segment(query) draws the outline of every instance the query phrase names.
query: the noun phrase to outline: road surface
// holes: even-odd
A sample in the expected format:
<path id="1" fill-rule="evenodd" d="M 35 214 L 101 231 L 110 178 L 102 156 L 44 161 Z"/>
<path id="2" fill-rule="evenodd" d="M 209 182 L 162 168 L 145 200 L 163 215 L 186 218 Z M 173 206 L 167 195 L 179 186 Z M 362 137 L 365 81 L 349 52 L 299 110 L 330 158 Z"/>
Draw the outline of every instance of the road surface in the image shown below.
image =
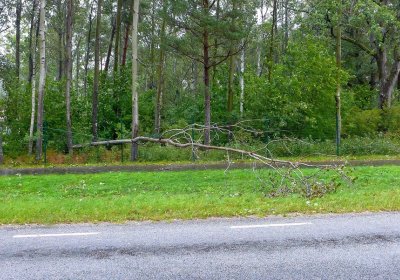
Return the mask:
<path id="1" fill-rule="evenodd" d="M 103 224 L 93 225 L 89 224 L 45 226 L 0 226 L 0 279 L 396 279 L 400 279 L 400 213 L 379 213 L 377 214 L 360 214 L 305 216 L 285 218 L 281 217 L 201 220 L 153 223 L 149 222 L 137 223 L 129 223 L 121 225 Z"/>

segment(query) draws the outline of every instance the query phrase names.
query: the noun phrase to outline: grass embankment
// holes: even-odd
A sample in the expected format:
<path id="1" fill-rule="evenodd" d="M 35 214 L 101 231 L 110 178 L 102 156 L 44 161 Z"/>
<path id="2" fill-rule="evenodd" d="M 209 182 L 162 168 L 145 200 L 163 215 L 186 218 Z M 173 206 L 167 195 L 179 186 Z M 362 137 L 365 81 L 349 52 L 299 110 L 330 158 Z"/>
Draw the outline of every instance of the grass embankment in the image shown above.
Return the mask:
<path id="1" fill-rule="evenodd" d="M 357 167 L 352 175 L 359 177 L 352 186 L 342 186 L 336 192 L 312 200 L 296 195 L 284 197 L 271 198 L 265 195 L 265 186 L 251 170 L 233 170 L 226 173 L 220 170 L 207 171 L 120 173 L 113 173 L 82 175 L 11 176 L 7 177 L 0 177 L 0 224 L 91 222 L 107 221 L 118 222 L 134 220 L 190 219 L 194 218 L 221 217 L 299 213 L 310 213 L 380 211 L 389 211 L 400 210 L 400 167 L 384 167 Z M 264 176 L 271 170 L 258 171 Z"/>

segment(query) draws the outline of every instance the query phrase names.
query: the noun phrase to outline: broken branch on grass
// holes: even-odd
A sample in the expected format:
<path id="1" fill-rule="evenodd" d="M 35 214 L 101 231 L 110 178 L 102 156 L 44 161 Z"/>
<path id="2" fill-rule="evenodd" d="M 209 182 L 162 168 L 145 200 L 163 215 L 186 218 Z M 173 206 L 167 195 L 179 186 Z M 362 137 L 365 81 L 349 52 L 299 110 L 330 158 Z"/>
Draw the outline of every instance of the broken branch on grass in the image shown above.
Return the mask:
<path id="1" fill-rule="evenodd" d="M 124 139 L 103 141 L 93 142 L 87 144 L 79 145 L 75 145 L 72 147 L 76 149 L 91 146 L 105 146 L 125 144 L 131 144 L 141 142 L 148 142 L 169 145 L 179 148 L 198 148 L 206 150 L 216 150 L 235 153 L 245 155 L 249 157 L 264 163 L 265 164 L 272 167 L 289 167 L 293 168 L 306 167 L 327 168 L 331 168 L 333 166 L 324 164 L 323 165 L 306 163 L 302 162 L 295 162 L 284 160 L 280 160 L 271 158 L 255 153 L 255 152 L 237 148 L 218 146 L 211 145 L 207 145 L 200 143 L 193 142 L 185 143 L 180 143 L 171 139 L 157 138 L 148 137 L 140 136 L 133 139 Z"/>

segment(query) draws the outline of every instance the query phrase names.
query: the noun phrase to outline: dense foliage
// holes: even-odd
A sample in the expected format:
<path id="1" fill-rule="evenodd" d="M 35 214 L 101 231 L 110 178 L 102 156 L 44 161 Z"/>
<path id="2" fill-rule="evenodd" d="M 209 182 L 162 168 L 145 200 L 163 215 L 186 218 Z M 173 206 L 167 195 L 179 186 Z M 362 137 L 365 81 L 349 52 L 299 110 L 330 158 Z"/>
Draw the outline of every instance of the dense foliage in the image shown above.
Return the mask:
<path id="1" fill-rule="evenodd" d="M 266 0 L 256 1 L 231 0 L 199 1 L 169 0 L 141 0 L 139 12 L 139 68 L 138 73 L 140 134 L 157 136 L 157 114 L 161 115 L 160 132 L 197 123 L 207 124 L 207 105 L 210 110 L 211 124 L 229 125 L 242 121 L 250 122 L 253 129 L 264 134 L 239 135 L 249 144 L 287 137 L 323 142 L 335 140 L 336 120 L 335 93 L 339 85 L 342 90 L 342 137 L 358 139 L 364 137 L 393 139 L 400 131 L 399 81 L 400 61 L 398 42 L 400 35 L 400 6 L 397 1 L 349 0 L 327 1 Z M 100 70 L 98 104 L 98 140 L 130 138 L 132 114 L 131 31 L 134 0 L 103 0 L 100 25 L 96 27 L 98 0 L 73 1 L 48 0 L 46 6 L 46 72 L 43 133 L 46 146 L 60 153 L 68 152 L 66 114 L 67 53 L 68 47 L 66 39 L 67 2 L 72 1 L 72 84 L 70 94 L 73 144 L 86 143 L 92 140 L 93 91 L 95 76 L 94 66 L 96 29 L 99 28 L 100 56 Z M 44 0 L 0 1 L 0 124 L 5 154 L 12 156 L 27 154 L 32 113 L 32 85 L 36 99 L 39 76 L 39 4 Z M 342 69 L 335 59 L 338 29 L 342 32 Z M 225 145 L 229 138 L 212 136 L 213 144 Z M 35 142 L 39 131 L 32 136 Z"/>

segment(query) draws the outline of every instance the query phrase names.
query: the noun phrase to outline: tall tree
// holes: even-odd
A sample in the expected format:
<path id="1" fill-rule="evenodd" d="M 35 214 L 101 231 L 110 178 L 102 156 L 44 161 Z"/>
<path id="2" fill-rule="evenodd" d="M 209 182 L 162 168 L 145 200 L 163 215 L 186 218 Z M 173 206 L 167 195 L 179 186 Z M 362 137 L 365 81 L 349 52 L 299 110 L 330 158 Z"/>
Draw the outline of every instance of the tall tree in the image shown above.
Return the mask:
<path id="1" fill-rule="evenodd" d="M 34 43 L 30 43 L 30 57 L 29 55 L 30 71 L 29 78 L 31 85 L 31 114 L 29 134 L 28 147 L 28 154 L 31 155 L 33 151 L 34 126 L 34 123 L 36 111 L 36 66 L 37 64 L 36 59 L 36 55 L 39 36 L 39 23 L 37 20 L 36 25 L 36 33 L 34 37 Z M 33 14 L 36 14 L 37 9 L 36 0 L 33 3 Z M 29 40 L 33 40 L 33 35 L 31 35 Z M 33 26 L 31 26 L 31 31 L 32 33 Z"/>
<path id="2" fill-rule="evenodd" d="M 72 39 L 73 33 L 72 35 L 73 17 L 73 0 L 67 0 L 66 17 L 66 55 L 65 53 L 66 61 L 66 86 L 65 93 L 66 115 L 67 139 L 67 143 L 68 152 L 71 156 L 73 152 L 72 130 L 71 109 L 71 99 L 72 77 Z"/>
<path id="3" fill-rule="evenodd" d="M 268 63 L 268 79 L 271 80 L 273 69 L 275 63 L 274 59 L 275 53 L 275 42 L 277 34 L 277 22 L 278 4 L 278 0 L 273 0 L 272 13 L 272 19 L 270 35 L 269 49 L 268 58 L 267 65 Z"/>
<path id="4" fill-rule="evenodd" d="M 38 99 L 37 122 L 37 132 L 36 155 L 36 159 L 39 160 L 41 159 L 43 150 L 43 129 L 44 107 L 44 96 L 45 92 L 46 72 L 46 37 L 45 14 L 46 0 L 40 0 L 39 30 L 40 40 L 40 67 L 39 82 Z"/>
<path id="5" fill-rule="evenodd" d="M 342 40 L 352 44 L 369 55 L 375 61 L 378 80 L 379 100 L 378 104 L 379 108 L 383 109 L 391 106 L 393 95 L 400 72 L 400 54 L 398 44 L 400 37 L 400 14 L 397 0 L 381 0 L 377 1 L 371 0 L 358 0 L 356 1 L 343 1 L 343 12 L 346 7 L 347 14 L 342 16 L 347 19 L 346 28 L 342 30 Z M 318 5 L 324 7 L 325 11 L 314 9 L 315 3 L 310 1 L 310 9 L 319 15 L 323 14 L 330 28 L 332 36 L 336 36 L 334 30 L 336 26 L 333 18 L 337 10 L 336 4 L 332 6 L 332 1 L 322 2 L 326 5 Z"/>
<path id="6" fill-rule="evenodd" d="M 98 0 L 97 11 L 96 27 L 95 44 L 95 58 L 94 79 L 93 83 L 92 106 L 92 133 L 93 141 L 96 141 L 98 137 L 98 98 L 99 90 L 100 58 L 100 38 L 101 18 L 102 0 Z"/>
<path id="7" fill-rule="evenodd" d="M 210 144 L 211 124 L 211 103 L 210 72 L 211 68 L 220 64 L 239 52 L 243 46 L 240 43 L 246 35 L 250 25 L 253 21 L 246 11 L 248 7 L 243 0 L 233 0 L 227 1 L 221 11 L 219 18 L 216 17 L 216 1 L 204 0 L 197 0 L 195 1 L 185 2 L 173 1 L 169 2 L 169 12 L 168 19 L 171 24 L 176 27 L 184 35 L 177 38 L 170 38 L 170 46 L 181 54 L 197 61 L 203 65 L 204 105 L 204 144 Z M 231 7 L 237 6 L 244 7 L 240 13 Z M 231 22 L 239 21 L 243 24 L 232 26 Z M 218 53 L 211 51 L 218 46 Z M 233 48 L 223 48 L 223 46 L 236 46 Z M 214 38 L 219 38 L 216 46 Z M 224 21 L 218 20 L 224 17 Z"/>
<path id="8" fill-rule="evenodd" d="M 20 57 L 21 49 L 20 51 L 21 32 L 21 18 L 22 6 L 22 2 L 21 0 L 17 0 L 16 9 L 16 20 L 15 24 L 16 30 L 16 52 L 15 50 L 16 57 L 15 62 L 16 60 L 16 76 L 17 80 L 19 80 L 20 72 Z"/>
<path id="9" fill-rule="evenodd" d="M 159 57 L 157 73 L 158 77 L 157 93 L 156 97 L 155 116 L 155 133 L 159 135 L 161 131 L 161 116 L 163 99 L 164 85 L 164 78 L 165 80 L 164 74 L 165 52 L 164 47 L 165 43 L 166 21 L 164 16 L 161 24 L 160 41 Z M 166 13 L 165 5 L 163 0 L 160 1 L 163 7 L 163 13 Z"/>
<path id="10" fill-rule="evenodd" d="M 229 114 L 231 114 L 233 110 L 234 96 L 234 76 L 236 68 L 236 57 L 235 55 L 231 55 L 229 59 L 229 68 L 228 83 L 227 104 L 227 110 Z M 236 6 L 234 1 L 232 4 L 232 10 L 234 14 L 236 11 Z M 233 52 L 236 46 L 232 45 L 231 45 L 229 52 Z M 232 18 L 231 26 L 235 26 L 236 22 L 234 18 Z"/>
<path id="11" fill-rule="evenodd" d="M 116 25 L 116 30 L 114 54 L 114 67 L 113 65 L 114 76 L 118 75 L 119 63 L 119 59 L 120 49 L 119 51 L 121 36 L 121 25 L 122 5 L 122 0 L 118 0 L 117 3 Z"/>
<path id="12" fill-rule="evenodd" d="M 88 28 L 86 44 L 86 49 L 84 65 L 84 92 L 85 98 L 87 95 L 87 83 L 88 73 L 88 69 L 90 54 L 90 49 L 91 39 L 93 20 L 93 8 L 94 6 L 93 1 L 90 6 L 90 9 L 88 21 Z"/>
<path id="13" fill-rule="evenodd" d="M 262 56 L 264 41 L 265 37 L 264 26 L 265 20 L 266 22 L 265 0 L 260 0 L 260 3 L 259 8 L 260 14 L 259 19 L 260 17 L 260 23 L 257 30 L 259 34 L 257 34 L 258 36 L 256 53 L 257 55 L 256 60 L 257 58 L 257 75 L 261 77 L 262 69 Z"/>
<path id="14" fill-rule="evenodd" d="M 228 68 L 229 66 L 228 83 L 227 102 L 227 109 L 228 113 L 232 113 L 233 109 L 234 89 L 233 90 L 234 84 L 234 76 L 236 68 L 236 61 L 235 56 L 232 55 L 229 59 L 229 63 Z"/>
<path id="15" fill-rule="evenodd" d="M 240 61 L 240 75 L 239 79 L 240 87 L 240 103 L 239 108 L 240 116 L 243 117 L 244 111 L 244 105 L 245 87 L 245 81 L 244 77 L 245 67 L 245 59 L 246 51 L 244 47 L 241 52 Z"/>
<path id="16" fill-rule="evenodd" d="M 116 31 L 116 22 L 115 18 L 112 18 L 112 28 L 110 36 L 109 44 L 106 58 L 104 70 L 105 74 L 107 74 L 109 68 L 112 51 L 113 44 L 114 40 L 114 38 Z"/>
<path id="17" fill-rule="evenodd" d="M 133 11 L 132 32 L 132 122 L 131 126 L 132 132 L 131 130 L 132 136 L 131 134 L 132 139 L 138 137 L 139 129 L 139 114 L 138 91 L 138 86 L 137 82 L 138 78 L 138 32 L 139 10 L 139 0 L 131 0 L 134 1 Z M 137 142 L 133 142 L 131 148 L 131 161 L 137 160 L 138 154 L 138 146 Z"/>
<path id="18" fill-rule="evenodd" d="M 338 10 L 337 28 L 336 41 L 336 54 L 337 76 L 337 87 L 335 96 L 336 108 L 336 133 L 337 153 L 338 157 L 340 153 L 339 146 L 340 148 L 341 136 L 342 123 L 341 112 L 341 84 L 342 50 L 342 29 L 341 25 L 342 11 L 341 12 L 342 6 L 342 0 L 337 0 Z"/>
<path id="19" fill-rule="evenodd" d="M 0 122 L 0 165 L 2 165 L 4 161 L 3 147 L 2 136 L 3 131 L 2 129 L 2 125 Z"/>
<path id="20" fill-rule="evenodd" d="M 57 14 L 55 26 L 55 30 L 57 31 L 58 39 L 58 49 L 57 47 L 58 55 L 58 73 L 56 77 L 56 78 L 60 82 L 63 77 L 65 73 L 65 69 L 64 67 L 65 63 L 64 56 L 64 28 L 65 24 L 64 23 L 64 12 L 62 0 L 57 0 Z"/>
<path id="21" fill-rule="evenodd" d="M 33 56 L 33 48 L 34 42 L 33 38 L 35 33 L 35 26 L 37 26 L 35 19 L 37 8 L 37 0 L 33 0 L 32 3 L 32 9 L 30 22 L 29 41 L 29 59 L 28 57 L 29 63 L 29 67 L 28 82 L 31 83 L 32 83 L 33 70 L 33 65 L 34 61 Z"/>

